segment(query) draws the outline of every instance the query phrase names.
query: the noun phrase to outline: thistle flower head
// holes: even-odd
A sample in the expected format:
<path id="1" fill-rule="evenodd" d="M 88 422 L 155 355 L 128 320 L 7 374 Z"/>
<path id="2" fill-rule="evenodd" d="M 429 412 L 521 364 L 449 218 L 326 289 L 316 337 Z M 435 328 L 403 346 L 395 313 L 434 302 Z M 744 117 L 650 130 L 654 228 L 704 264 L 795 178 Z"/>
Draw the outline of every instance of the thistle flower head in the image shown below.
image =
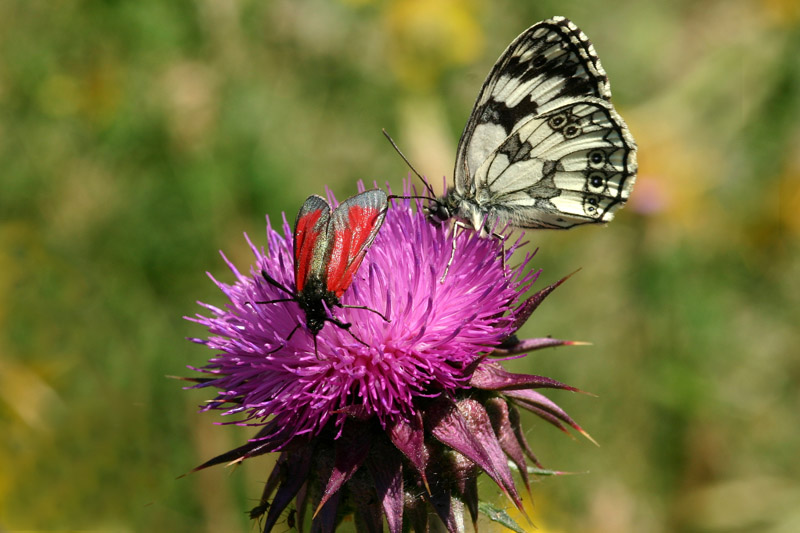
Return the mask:
<path id="1" fill-rule="evenodd" d="M 520 241 L 504 250 L 502 241 L 428 223 L 422 209 L 407 200 L 394 200 L 382 228 L 341 302 L 369 309 L 332 307 L 326 311 L 351 326 L 348 330 L 327 322 L 315 339 L 305 327 L 305 316 L 296 301 L 256 304 L 286 298 L 286 294 L 262 278 L 262 270 L 287 287 L 294 288 L 292 231 L 284 217 L 280 233 L 267 222 L 267 248 L 258 248 L 248 239 L 256 260 L 246 275 L 227 262 L 237 280 L 231 285 L 214 280 L 229 300 L 224 309 L 201 303 L 211 314 L 189 318 L 209 329 L 209 339 L 191 339 L 218 352 L 205 367 L 197 369 L 209 377 L 191 379 L 200 387 L 214 387 L 221 391 L 206 407 L 236 417 L 232 423 L 261 427 L 254 439 L 205 463 L 200 468 L 280 450 L 279 463 L 266 485 L 260 509 L 266 512 L 265 531 L 269 531 L 293 498 L 300 522 L 309 508 L 317 529 L 331 532 L 346 513 L 356 509 L 356 523 L 362 531 L 381 531 L 384 516 L 392 533 L 402 531 L 404 522 L 419 530 L 427 521 L 427 505 L 434 508 L 450 531 L 462 531 L 464 505 L 474 520 L 477 514 L 477 475 L 485 471 L 518 507 L 521 503 L 507 461 L 513 461 L 528 486 L 526 456 L 538 465 L 522 435 L 517 407 L 527 408 L 563 430 L 564 423 L 582 431 L 559 407 L 534 389 L 544 387 L 575 390 L 552 379 L 508 373 L 487 355 L 507 355 L 568 342 L 551 339 L 518 340 L 514 334 L 555 285 L 522 300 L 539 273 L 528 270 L 529 254 L 514 269 L 505 266 Z"/>

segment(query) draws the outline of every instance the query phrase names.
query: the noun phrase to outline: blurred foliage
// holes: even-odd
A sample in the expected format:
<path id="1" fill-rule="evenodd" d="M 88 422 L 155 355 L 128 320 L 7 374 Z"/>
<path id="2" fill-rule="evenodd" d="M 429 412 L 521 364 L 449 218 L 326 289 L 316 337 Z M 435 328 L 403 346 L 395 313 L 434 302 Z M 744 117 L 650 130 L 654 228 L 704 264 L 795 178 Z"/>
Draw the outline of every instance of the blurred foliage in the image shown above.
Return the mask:
<path id="1" fill-rule="evenodd" d="M 530 419 L 530 439 L 547 467 L 588 473 L 547 479 L 535 486 L 531 513 L 541 531 L 642 532 L 799 531 L 800 486 L 798 409 L 800 294 L 800 9 L 796 0 L 703 0 L 695 2 L 584 2 L 299 0 L 83 1 L 6 0 L 0 3 L 0 510 L 0 529 L 83 529 L 117 531 L 252 531 L 244 511 L 255 505 L 270 457 L 253 461 L 234 472 L 219 468 L 175 479 L 204 460 L 246 439 L 250 430 L 215 426 L 216 415 L 195 413 L 208 392 L 188 391 L 166 375 L 184 375 L 212 354 L 183 340 L 205 333 L 180 317 L 199 311 L 193 301 L 224 302 L 204 271 L 230 281 L 219 248 L 243 269 L 251 260 L 242 231 L 263 242 L 264 217 L 296 212 L 304 197 L 328 185 L 341 196 L 353 194 L 358 179 L 400 186 L 408 171 L 379 133 L 386 126 L 419 169 L 436 180 L 451 175 L 456 142 L 484 76 L 507 43 L 530 24 L 558 13 L 570 17 L 591 37 L 611 78 L 616 103 L 640 144 L 640 176 L 630 204 L 609 227 L 529 233 L 545 283 L 583 266 L 535 315 L 525 332 L 593 342 L 593 346 L 537 352 L 514 366 L 564 381 L 600 396 L 552 394 L 602 445 L 574 442 Z"/>

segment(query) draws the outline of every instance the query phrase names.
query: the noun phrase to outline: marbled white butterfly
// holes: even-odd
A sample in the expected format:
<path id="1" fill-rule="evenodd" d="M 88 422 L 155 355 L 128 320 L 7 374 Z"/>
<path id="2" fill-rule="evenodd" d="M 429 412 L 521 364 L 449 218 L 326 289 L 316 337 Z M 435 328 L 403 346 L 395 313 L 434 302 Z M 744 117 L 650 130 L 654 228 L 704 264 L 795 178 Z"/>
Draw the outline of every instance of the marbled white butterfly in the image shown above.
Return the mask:
<path id="1" fill-rule="evenodd" d="M 636 177 L 636 145 L 625 123 L 612 106 L 608 78 L 590 41 L 580 29 L 565 17 L 556 17 L 535 24 L 515 39 L 500 57 L 483 84 L 473 110 L 459 142 L 454 173 L 454 185 L 443 197 L 433 200 L 427 209 L 431 220 L 439 223 L 454 217 L 485 233 L 484 224 L 508 224 L 520 228 L 569 228 L 579 224 L 608 222 L 629 197 Z"/>

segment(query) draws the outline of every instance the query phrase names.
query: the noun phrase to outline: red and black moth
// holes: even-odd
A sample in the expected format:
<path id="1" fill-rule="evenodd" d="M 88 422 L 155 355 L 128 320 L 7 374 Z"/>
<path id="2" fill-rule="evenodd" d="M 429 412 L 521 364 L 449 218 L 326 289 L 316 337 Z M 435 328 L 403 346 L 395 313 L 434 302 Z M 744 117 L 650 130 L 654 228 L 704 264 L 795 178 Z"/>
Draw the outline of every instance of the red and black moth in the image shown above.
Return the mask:
<path id="1" fill-rule="evenodd" d="M 384 221 L 388 208 L 387 195 L 379 188 L 360 193 L 346 200 L 333 210 L 324 198 L 314 195 L 307 197 L 297 216 L 294 229 L 295 291 L 288 289 L 262 269 L 262 275 L 269 284 L 288 294 L 288 298 L 257 302 L 261 304 L 295 301 L 306 315 L 306 326 L 313 336 L 316 350 L 316 336 L 328 321 L 349 332 L 351 324 L 343 322 L 331 314 L 335 307 L 364 309 L 372 311 L 388 321 L 381 313 L 365 306 L 343 305 L 340 299 L 351 284 L 354 276 Z M 290 334 L 289 339 L 301 325 L 297 325 Z M 356 340 L 364 344 L 357 336 L 353 335 Z"/>

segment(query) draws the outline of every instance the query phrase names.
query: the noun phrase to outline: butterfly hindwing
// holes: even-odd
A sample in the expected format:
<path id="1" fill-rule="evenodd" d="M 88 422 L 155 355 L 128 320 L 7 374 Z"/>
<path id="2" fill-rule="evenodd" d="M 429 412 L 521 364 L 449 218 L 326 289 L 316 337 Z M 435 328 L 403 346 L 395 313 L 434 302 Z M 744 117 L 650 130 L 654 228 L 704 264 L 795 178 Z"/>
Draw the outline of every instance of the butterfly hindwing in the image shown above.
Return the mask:
<path id="1" fill-rule="evenodd" d="M 528 120 L 517 128 L 481 165 L 474 178 L 479 190 L 485 193 L 485 207 L 496 212 L 505 210 L 511 223 L 520 228 L 566 228 L 583 223 L 611 221 L 613 210 L 626 201 L 631 191 L 636 170 L 635 146 L 622 120 L 606 100 L 587 98 Z"/>
<path id="2" fill-rule="evenodd" d="M 352 282 L 354 274 L 360 265 L 368 248 L 374 240 L 384 220 L 388 207 L 387 195 L 382 191 L 375 189 L 361 193 L 346 200 L 335 209 L 330 218 L 328 233 L 330 241 L 327 259 L 326 280 L 328 290 L 340 297 Z"/>
<path id="3" fill-rule="evenodd" d="M 455 188 L 458 195 L 480 206 L 481 211 L 520 228 L 565 228 L 584 223 L 609 221 L 631 192 L 636 172 L 636 146 L 624 122 L 611 105 L 608 79 L 588 38 L 570 21 L 561 16 L 533 25 L 510 44 L 495 65 L 483 85 L 459 144 L 455 170 Z"/>
<path id="4" fill-rule="evenodd" d="M 296 291 L 301 294 L 310 275 L 314 274 L 321 277 L 324 269 L 325 255 L 329 245 L 329 239 L 327 234 L 330 216 L 330 207 L 323 197 L 312 195 L 307 198 L 297 215 L 294 232 L 295 276 Z"/>

